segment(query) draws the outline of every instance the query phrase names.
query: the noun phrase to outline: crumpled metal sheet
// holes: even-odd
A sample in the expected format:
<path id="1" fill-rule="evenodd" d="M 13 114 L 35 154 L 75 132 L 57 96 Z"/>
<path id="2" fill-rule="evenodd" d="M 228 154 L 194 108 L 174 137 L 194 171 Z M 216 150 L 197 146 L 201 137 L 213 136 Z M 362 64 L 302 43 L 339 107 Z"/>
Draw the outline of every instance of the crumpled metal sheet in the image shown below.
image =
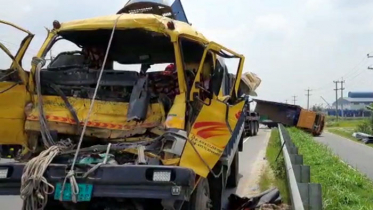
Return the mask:
<path id="1" fill-rule="evenodd" d="M 261 82 L 261 79 L 254 73 L 250 72 L 246 72 L 241 75 L 240 88 L 242 92 L 242 93 L 253 96 L 257 96 L 256 89 L 260 86 Z"/>
<path id="2" fill-rule="evenodd" d="M 134 87 L 131 94 L 128 111 L 127 116 L 127 120 L 129 121 L 134 120 L 138 120 L 140 121 L 145 120 L 147 114 L 148 104 L 149 106 L 150 95 L 148 89 L 148 76 L 144 76 L 146 77 L 139 78 Z"/>

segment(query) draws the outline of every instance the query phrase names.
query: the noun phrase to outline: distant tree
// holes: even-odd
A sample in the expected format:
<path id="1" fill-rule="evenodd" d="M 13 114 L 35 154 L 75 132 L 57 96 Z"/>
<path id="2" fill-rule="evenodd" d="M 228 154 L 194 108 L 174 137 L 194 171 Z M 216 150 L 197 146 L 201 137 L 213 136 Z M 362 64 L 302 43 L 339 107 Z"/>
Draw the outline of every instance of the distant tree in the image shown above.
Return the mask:
<path id="1" fill-rule="evenodd" d="M 312 111 L 318 112 L 322 112 L 323 110 L 323 108 L 319 105 L 313 105 L 311 109 L 312 109 Z"/>
<path id="2" fill-rule="evenodd" d="M 365 107 L 370 111 L 373 111 L 373 104 L 371 104 Z"/>
<path id="3" fill-rule="evenodd" d="M 373 135 L 373 113 L 372 113 L 370 117 L 362 122 L 358 125 L 356 131 L 365 133 Z M 373 108 L 373 104 L 371 104 L 365 107 L 369 111 L 373 112 Z"/>

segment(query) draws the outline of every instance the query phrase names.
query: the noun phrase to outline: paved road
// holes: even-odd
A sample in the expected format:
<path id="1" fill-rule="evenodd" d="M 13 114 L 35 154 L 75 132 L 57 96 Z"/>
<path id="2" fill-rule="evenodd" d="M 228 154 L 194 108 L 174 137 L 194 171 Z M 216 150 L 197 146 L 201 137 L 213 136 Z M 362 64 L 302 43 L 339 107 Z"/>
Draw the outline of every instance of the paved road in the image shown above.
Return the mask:
<path id="1" fill-rule="evenodd" d="M 239 166 L 240 164 L 239 171 L 240 175 L 239 185 L 237 188 L 226 190 L 224 197 L 228 198 L 230 194 L 234 193 L 243 196 L 247 196 L 248 193 L 259 186 L 252 184 L 256 182 L 258 176 L 256 168 L 260 165 L 256 163 L 261 161 L 265 156 L 265 151 L 270 134 L 270 129 L 260 129 L 257 136 L 244 139 L 244 150 L 240 153 Z M 223 203 L 227 204 L 227 200 Z"/>
<path id="2" fill-rule="evenodd" d="M 315 140 L 324 144 L 330 147 L 335 154 L 339 156 L 342 160 L 366 175 L 373 180 L 373 168 L 372 164 L 373 156 L 373 148 L 367 146 L 350 140 L 328 132 L 324 132 L 321 137 L 316 137 Z"/>
<path id="3" fill-rule="evenodd" d="M 257 186 L 247 186 L 252 184 L 252 179 L 258 178 L 253 176 L 253 175 L 257 176 L 255 172 L 255 166 L 258 161 L 263 159 L 270 131 L 271 130 L 261 128 L 257 136 L 245 139 L 244 148 L 244 152 L 240 152 L 240 175 L 241 175 L 238 188 L 230 189 L 225 192 L 226 199 L 231 193 L 235 193 L 240 195 L 245 196 L 250 189 Z M 21 210 L 22 206 L 22 202 L 19 196 L 0 196 L 0 210 Z M 0 160 L 0 162 L 4 162 L 7 160 Z M 227 200 L 223 202 L 227 204 Z"/>

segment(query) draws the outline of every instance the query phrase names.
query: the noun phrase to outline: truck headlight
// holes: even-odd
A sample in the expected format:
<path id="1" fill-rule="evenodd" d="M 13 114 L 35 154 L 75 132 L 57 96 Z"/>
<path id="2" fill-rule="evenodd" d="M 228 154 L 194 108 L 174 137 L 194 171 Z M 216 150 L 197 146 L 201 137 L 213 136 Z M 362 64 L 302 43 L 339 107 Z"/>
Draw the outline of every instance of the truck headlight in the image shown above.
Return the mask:
<path id="1" fill-rule="evenodd" d="M 6 168 L 0 168 L 0 179 L 4 179 L 7 178 L 8 173 L 8 169 Z"/>
<path id="2" fill-rule="evenodd" d="M 153 174 L 153 181 L 160 182 L 167 182 L 171 180 L 171 171 L 154 171 Z"/>

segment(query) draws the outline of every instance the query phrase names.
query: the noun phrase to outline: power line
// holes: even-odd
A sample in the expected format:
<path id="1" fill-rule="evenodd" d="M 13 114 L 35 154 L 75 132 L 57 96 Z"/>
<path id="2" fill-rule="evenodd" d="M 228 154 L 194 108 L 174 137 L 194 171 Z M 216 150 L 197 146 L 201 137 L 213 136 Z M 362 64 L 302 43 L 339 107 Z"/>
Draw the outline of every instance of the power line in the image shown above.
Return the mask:
<path id="1" fill-rule="evenodd" d="M 356 76 L 360 75 L 363 71 L 364 73 L 363 69 L 358 70 L 358 68 L 368 63 L 369 59 L 366 58 L 368 57 L 364 57 L 360 62 L 351 69 L 351 71 L 349 71 L 340 77 L 343 77 L 341 78 L 353 77 L 353 79 L 357 77 Z M 314 89 L 314 91 L 318 91 L 322 90 L 329 89 L 330 85 L 330 83 L 323 85 L 318 88 Z M 373 57 L 372 55 L 371 57 Z M 360 72 L 361 70 L 362 72 Z M 348 78 L 347 80 L 349 80 Z"/>
<path id="2" fill-rule="evenodd" d="M 368 84 L 366 83 L 371 83 L 371 77 L 365 76 L 365 77 L 355 82 L 349 84 L 352 84 L 350 85 L 349 86 L 350 91 L 351 89 L 356 87 L 357 86 L 362 86 Z"/>
<path id="3" fill-rule="evenodd" d="M 305 91 L 307 91 L 307 95 L 306 93 L 307 99 L 307 108 L 309 111 L 309 103 L 310 91 L 313 91 L 309 88 Z"/>
<path id="4" fill-rule="evenodd" d="M 356 69 L 363 64 L 364 66 L 368 61 L 368 60 L 365 56 L 357 65 L 352 68 L 352 71 L 349 72 L 343 75 L 342 78 L 344 77 L 348 77 L 346 76 L 348 75 L 355 72 Z"/>

